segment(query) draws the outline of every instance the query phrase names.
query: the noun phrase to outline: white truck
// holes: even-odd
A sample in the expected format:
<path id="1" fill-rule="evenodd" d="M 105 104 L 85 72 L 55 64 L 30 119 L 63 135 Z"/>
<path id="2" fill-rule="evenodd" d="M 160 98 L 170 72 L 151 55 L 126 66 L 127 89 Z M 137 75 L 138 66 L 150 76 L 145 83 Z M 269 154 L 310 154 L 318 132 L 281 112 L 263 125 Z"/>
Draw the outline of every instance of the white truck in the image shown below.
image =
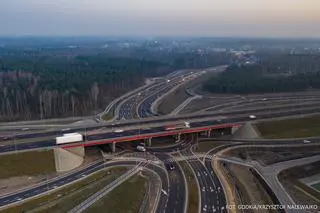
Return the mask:
<path id="1" fill-rule="evenodd" d="M 146 150 L 144 146 L 138 145 L 137 148 L 138 151 L 145 152 Z"/>
<path id="2" fill-rule="evenodd" d="M 79 133 L 65 133 L 67 134 L 63 134 L 63 136 L 56 137 L 56 144 L 61 144 L 72 143 L 79 142 L 83 141 L 83 136 Z"/>

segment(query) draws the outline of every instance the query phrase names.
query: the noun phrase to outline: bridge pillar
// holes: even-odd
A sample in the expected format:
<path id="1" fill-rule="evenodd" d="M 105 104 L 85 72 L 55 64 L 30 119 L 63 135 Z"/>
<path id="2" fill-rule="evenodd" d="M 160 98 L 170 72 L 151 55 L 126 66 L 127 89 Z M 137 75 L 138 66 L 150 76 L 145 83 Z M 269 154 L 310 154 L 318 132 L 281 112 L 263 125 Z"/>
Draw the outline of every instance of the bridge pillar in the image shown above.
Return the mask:
<path id="1" fill-rule="evenodd" d="M 224 132 L 226 136 L 227 135 L 231 135 L 232 133 L 232 127 L 229 127 L 225 128 Z"/>
<path id="2" fill-rule="evenodd" d="M 112 142 L 111 147 L 113 154 L 116 150 L 116 143 L 114 142 Z"/>
<path id="3" fill-rule="evenodd" d="M 181 134 L 179 132 L 176 136 L 176 142 L 175 140 L 176 144 L 178 142 L 180 142 L 181 138 Z"/>
<path id="4" fill-rule="evenodd" d="M 231 130 L 231 134 L 233 135 L 239 128 L 239 126 L 233 126 Z"/>
<path id="5" fill-rule="evenodd" d="M 209 129 L 207 132 L 207 137 L 210 138 L 211 136 L 211 131 L 213 130 Z"/>
<path id="6" fill-rule="evenodd" d="M 199 134 L 197 132 L 192 134 L 192 139 L 193 143 L 197 144 L 198 142 Z"/>
<path id="7" fill-rule="evenodd" d="M 148 138 L 147 141 L 148 146 L 151 147 L 152 145 L 152 138 Z"/>

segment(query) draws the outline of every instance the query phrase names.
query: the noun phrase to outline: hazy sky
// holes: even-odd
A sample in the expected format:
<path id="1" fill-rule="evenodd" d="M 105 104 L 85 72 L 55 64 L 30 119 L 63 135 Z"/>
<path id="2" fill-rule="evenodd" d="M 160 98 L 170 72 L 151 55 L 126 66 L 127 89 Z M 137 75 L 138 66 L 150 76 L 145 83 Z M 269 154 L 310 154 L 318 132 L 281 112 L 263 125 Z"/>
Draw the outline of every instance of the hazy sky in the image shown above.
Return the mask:
<path id="1" fill-rule="evenodd" d="M 226 36 L 299 37 L 320 37 L 320 0 L 0 0 L 0 35 L 127 35 L 150 36 L 158 35 L 183 36 Z"/>

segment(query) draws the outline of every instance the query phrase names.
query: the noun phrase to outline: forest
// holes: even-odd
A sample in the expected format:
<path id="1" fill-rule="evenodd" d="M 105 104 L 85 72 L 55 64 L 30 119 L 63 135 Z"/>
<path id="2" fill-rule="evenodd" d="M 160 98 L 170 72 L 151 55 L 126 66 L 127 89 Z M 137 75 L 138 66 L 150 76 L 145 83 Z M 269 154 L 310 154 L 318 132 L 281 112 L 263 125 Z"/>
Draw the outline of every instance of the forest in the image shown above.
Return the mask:
<path id="1" fill-rule="evenodd" d="M 202 57 L 198 54 L 186 53 L 176 53 L 172 52 L 166 54 L 154 52 L 153 54 L 145 52 L 127 56 L 112 54 L 91 50 L 84 53 L 61 49 L 47 49 L 41 51 L 29 50 L 25 51 L 17 50 L 12 50 L 4 51 L 0 55 L 0 121 L 6 121 L 43 119 L 76 116 L 93 115 L 104 110 L 107 104 L 117 97 L 137 87 L 141 86 L 146 78 L 166 75 L 176 69 L 203 67 L 218 65 L 222 63 L 227 63 L 227 57 L 209 57 L 209 59 Z"/>
<path id="2" fill-rule="evenodd" d="M 203 86 L 204 90 L 214 93 L 236 93 L 240 94 L 251 93 L 261 93 L 284 92 L 294 92 L 315 89 L 320 89 L 320 56 L 290 55 L 283 55 L 276 57 L 272 56 L 260 61 L 259 63 L 252 65 L 232 65 L 224 72 L 219 75 L 208 80 Z"/>

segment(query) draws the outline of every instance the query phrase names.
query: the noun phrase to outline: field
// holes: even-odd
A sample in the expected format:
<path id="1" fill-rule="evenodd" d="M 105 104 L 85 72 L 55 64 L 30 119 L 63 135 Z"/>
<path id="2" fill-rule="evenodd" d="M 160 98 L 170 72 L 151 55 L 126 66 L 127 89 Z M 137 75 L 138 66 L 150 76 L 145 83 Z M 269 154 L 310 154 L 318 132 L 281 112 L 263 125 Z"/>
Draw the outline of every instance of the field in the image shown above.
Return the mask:
<path id="1" fill-rule="evenodd" d="M 196 180 L 194 175 L 190 168 L 187 164 L 186 162 L 179 162 L 185 174 L 188 186 L 188 205 L 187 212 L 189 213 L 193 213 L 198 211 L 199 200 L 198 197 L 198 190 Z"/>
<path id="2" fill-rule="evenodd" d="M 106 185 L 116 179 L 124 173 L 128 169 L 124 168 L 114 168 L 109 170 L 101 171 L 92 175 L 85 179 L 67 186 L 51 193 L 31 200 L 16 206 L 8 208 L 4 211 L 7 213 L 20 213 L 24 211 L 27 212 L 29 211 L 41 213 L 55 213 L 66 212 L 86 199 Z"/>
<path id="3" fill-rule="evenodd" d="M 147 184 L 147 180 L 140 176 L 136 175 L 131 178 L 123 183 L 108 194 L 95 203 L 84 212 L 87 213 L 106 212 L 111 213 L 135 213 L 139 212 L 140 206 L 144 197 L 146 190 Z"/>
<path id="4" fill-rule="evenodd" d="M 0 179 L 3 179 L 11 177 L 29 175 L 27 176 L 31 176 L 51 173 L 55 172 L 55 166 L 53 150 L 46 150 L 44 151 L 17 152 L 16 154 L 0 155 Z"/>
<path id="5" fill-rule="evenodd" d="M 261 134 L 264 138 L 268 138 L 272 139 L 277 138 L 291 138 L 306 137 L 319 136 L 320 134 L 320 117 L 318 114 L 317 116 L 301 118 L 286 119 L 284 120 L 271 121 L 261 122 L 257 124 L 256 125 Z"/>
<path id="6" fill-rule="evenodd" d="M 113 118 L 112 112 L 111 112 L 104 114 L 101 116 L 102 120 L 103 120 L 107 121 Z"/>

